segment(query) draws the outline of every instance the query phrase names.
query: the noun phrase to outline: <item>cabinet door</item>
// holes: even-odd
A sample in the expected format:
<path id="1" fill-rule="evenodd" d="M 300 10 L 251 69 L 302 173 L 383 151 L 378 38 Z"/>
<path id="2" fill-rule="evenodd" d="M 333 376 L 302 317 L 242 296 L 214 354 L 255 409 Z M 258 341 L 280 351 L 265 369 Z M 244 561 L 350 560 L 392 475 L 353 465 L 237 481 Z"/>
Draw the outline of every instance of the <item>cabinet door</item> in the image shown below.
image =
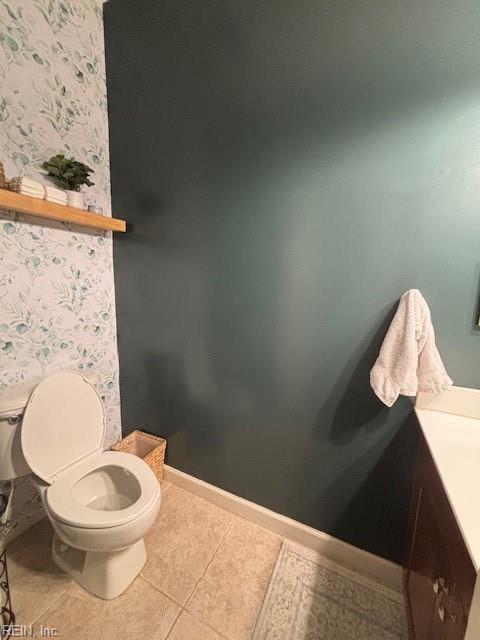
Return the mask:
<path id="1" fill-rule="evenodd" d="M 463 640 L 476 576 L 475 572 L 455 518 L 426 444 L 422 440 L 418 462 L 412 504 L 410 532 L 410 550 L 405 582 L 411 634 L 412 640 Z"/>
<path id="2" fill-rule="evenodd" d="M 447 640 L 463 640 L 465 635 L 467 623 L 468 620 L 463 607 L 456 594 L 452 594 L 445 597 L 445 618 L 444 622 L 445 628 L 445 633 Z"/>
<path id="3" fill-rule="evenodd" d="M 414 640 L 444 640 L 444 630 L 437 615 L 437 606 L 438 594 L 435 589 L 440 590 L 440 582 L 435 582 L 443 576 L 438 574 L 437 563 L 437 558 L 433 551 L 438 544 L 439 539 L 438 534 L 431 525 L 435 522 L 432 511 L 425 496 L 423 487 L 419 487 L 417 495 L 415 533 L 410 555 L 409 567 L 406 584 L 411 626 Z"/>

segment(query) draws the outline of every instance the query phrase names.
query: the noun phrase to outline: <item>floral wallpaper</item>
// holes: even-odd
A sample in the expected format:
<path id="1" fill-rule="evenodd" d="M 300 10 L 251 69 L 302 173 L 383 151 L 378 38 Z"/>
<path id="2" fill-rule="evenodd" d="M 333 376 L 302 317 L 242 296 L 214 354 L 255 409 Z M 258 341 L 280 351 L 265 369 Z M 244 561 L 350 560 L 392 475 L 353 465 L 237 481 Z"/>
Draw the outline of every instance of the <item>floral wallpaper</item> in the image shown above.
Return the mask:
<path id="1" fill-rule="evenodd" d="M 24 380 L 41 377 L 61 369 L 80 370 L 95 384 L 105 402 L 107 417 L 106 446 L 120 437 L 120 409 L 111 233 L 96 232 L 66 224 L 43 221 L 37 225 L 34 219 L 0 210 L 0 392 Z M 105 213 L 110 215 L 110 196 L 107 111 L 102 12 L 101 0 L 0 0 L 0 160 L 4 162 L 7 177 L 26 175 L 49 182 L 41 166 L 42 161 L 59 152 L 70 154 L 93 168 L 95 186 L 87 190 L 88 198 L 103 207 Z"/>

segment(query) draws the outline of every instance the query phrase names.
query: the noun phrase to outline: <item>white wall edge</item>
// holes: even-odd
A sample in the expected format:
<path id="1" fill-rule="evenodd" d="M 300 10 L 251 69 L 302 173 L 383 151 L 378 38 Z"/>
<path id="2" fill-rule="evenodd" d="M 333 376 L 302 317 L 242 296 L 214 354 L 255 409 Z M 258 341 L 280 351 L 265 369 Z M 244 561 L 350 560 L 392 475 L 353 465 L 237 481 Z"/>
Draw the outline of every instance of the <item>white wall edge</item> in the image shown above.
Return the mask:
<path id="1" fill-rule="evenodd" d="M 400 565 L 353 546 L 330 535 L 263 507 L 257 504 L 235 495 L 170 466 L 165 464 L 164 480 L 204 499 L 233 514 L 239 516 L 292 541 L 296 542 L 327 557 L 332 560 L 357 572 L 382 582 L 398 590 L 403 590 L 403 570 Z"/>

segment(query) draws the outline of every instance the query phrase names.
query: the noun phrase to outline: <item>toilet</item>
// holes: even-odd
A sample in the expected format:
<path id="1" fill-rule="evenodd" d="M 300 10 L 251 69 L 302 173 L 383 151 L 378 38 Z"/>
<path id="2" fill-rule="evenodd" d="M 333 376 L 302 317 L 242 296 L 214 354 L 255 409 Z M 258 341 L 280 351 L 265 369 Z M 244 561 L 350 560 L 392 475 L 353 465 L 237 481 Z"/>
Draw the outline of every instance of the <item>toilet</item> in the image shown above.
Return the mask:
<path id="1" fill-rule="evenodd" d="M 123 592 L 138 574 L 146 562 L 146 552 L 143 538 L 151 527 L 160 509 L 161 495 L 160 485 L 155 475 L 145 462 L 132 454 L 102 450 L 105 433 L 105 415 L 103 403 L 94 386 L 80 372 L 63 371 L 44 378 L 31 390 L 28 385 L 11 389 L 0 395 L 0 470 L 0 480 L 13 478 L 31 471 L 47 515 L 55 532 L 52 543 L 53 561 L 86 590 L 102 599 L 111 599 Z"/>

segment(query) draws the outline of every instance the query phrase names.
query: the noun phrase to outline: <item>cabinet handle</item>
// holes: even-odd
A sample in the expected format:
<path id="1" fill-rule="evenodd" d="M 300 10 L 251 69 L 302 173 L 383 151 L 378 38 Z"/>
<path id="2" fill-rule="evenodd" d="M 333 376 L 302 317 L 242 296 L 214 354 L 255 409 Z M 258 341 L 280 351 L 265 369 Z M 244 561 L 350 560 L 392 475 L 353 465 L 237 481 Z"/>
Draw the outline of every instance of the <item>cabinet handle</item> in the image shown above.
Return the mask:
<path id="1" fill-rule="evenodd" d="M 447 588 L 445 579 L 441 577 L 439 577 L 433 582 L 432 586 L 434 593 L 438 595 L 441 591 L 442 591 L 448 594 L 448 588 Z"/>
<path id="2" fill-rule="evenodd" d="M 449 616 L 449 618 L 452 623 L 456 623 L 457 621 L 457 615 L 454 613 L 450 613 Z"/>
<path id="3" fill-rule="evenodd" d="M 444 622 L 445 618 L 445 609 L 444 605 L 440 605 L 438 608 L 438 614 L 441 621 Z"/>

